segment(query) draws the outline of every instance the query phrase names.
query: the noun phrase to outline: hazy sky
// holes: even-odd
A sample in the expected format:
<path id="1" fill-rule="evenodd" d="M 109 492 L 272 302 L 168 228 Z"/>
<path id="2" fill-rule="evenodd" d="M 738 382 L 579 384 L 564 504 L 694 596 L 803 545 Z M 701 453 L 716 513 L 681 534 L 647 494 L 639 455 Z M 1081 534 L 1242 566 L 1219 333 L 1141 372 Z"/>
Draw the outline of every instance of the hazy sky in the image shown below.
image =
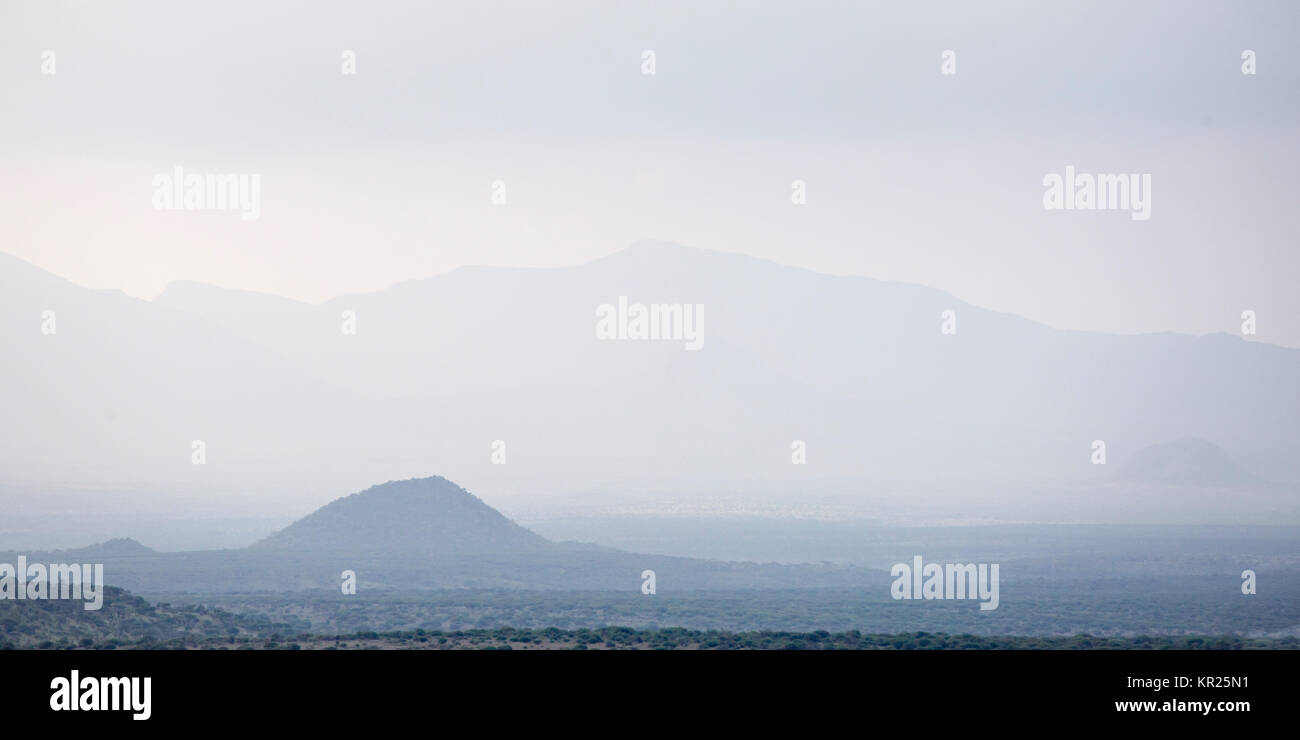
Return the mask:
<path id="1" fill-rule="evenodd" d="M 1238 331 L 1242 309 L 1258 312 L 1259 339 L 1300 347 L 1299 256 L 1300 6 L 1293 2 L 936 3 L 655 2 L 545 3 L 67 3 L 2 1 L 0 12 L 0 248 L 81 284 L 152 298 L 172 279 L 190 279 L 316 301 L 472 264 L 547 266 L 585 262 L 647 237 L 752 255 L 828 272 L 907 281 L 944 289 L 967 301 L 1062 327 L 1108 331 Z M 191 172 L 261 174 L 261 218 L 246 222 L 231 212 L 154 211 L 151 179 L 179 165 Z M 1046 211 L 1042 178 L 1068 166 L 1090 173 L 1146 173 L 1152 176 L 1151 219 L 1137 222 L 1121 211 Z M 791 181 L 807 182 L 807 205 L 791 204 Z M 356 52 L 356 75 L 341 74 L 342 50 Z M 945 49 L 956 52 L 956 75 L 939 73 Z M 506 205 L 489 202 L 494 179 L 506 183 Z M 1257 75 L 1241 74 L 1244 49 L 1256 53 Z M 646 49 L 655 51 L 656 75 L 641 74 Z M 55 74 L 42 74 L 44 51 L 54 51 Z"/>

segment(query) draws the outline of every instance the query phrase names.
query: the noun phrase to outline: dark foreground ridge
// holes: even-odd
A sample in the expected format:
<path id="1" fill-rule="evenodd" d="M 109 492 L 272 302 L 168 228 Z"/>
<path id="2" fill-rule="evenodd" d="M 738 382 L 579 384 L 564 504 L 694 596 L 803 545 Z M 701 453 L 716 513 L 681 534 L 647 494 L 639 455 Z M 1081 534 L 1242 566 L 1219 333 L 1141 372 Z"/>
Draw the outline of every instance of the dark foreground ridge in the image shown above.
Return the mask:
<path id="1" fill-rule="evenodd" d="M 647 629 L 612 627 L 574 629 L 509 627 L 447 631 L 421 629 L 386 632 L 363 631 L 345 635 L 294 633 L 290 625 L 255 614 L 236 614 L 212 607 L 158 604 L 109 586 L 101 611 L 87 611 L 74 601 L 0 601 L 0 649 L 112 650 L 116 649 L 221 650 L 453 650 L 465 649 L 556 650 L 999 650 L 1041 649 L 1068 650 L 1193 650 L 1300 649 L 1300 639 L 1202 635 L 1113 637 L 1085 636 L 985 636 L 924 632 L 876 634 L 858 632 L 720 631 L 677 628 Z"/>
<path id="2" fill-rule="evenodd" d="M 230 643 L 228 647 L 243 649 L 469 649 L 546 650 L 550 649 L 683 650 L 1000 650 L 1012 649 L 1093 650 L 1185 650 L 1300 649 L 1300 641 L 1295 638 L 1273 639 L 1246 639 L 1228 636 L 1104 638 L 1085 635 L 1066 637 L 1042 637 L 954 635 L 943 633 L 864 634 L 856 631 L 837 633 L 818 631 L 809 633 L 769 631 L 747 632 L 702 631 L 673 628 L 640 631 L 620 626 L 596 629 L 562 630 L 557 628 L 474 630 L 447 633 L 421 630 L 382 634 L 372 632 L 333 637 L 311 636 L 255 645 L 246 640 Z M 220 643 L 201 647 L 223 649 Z"/>

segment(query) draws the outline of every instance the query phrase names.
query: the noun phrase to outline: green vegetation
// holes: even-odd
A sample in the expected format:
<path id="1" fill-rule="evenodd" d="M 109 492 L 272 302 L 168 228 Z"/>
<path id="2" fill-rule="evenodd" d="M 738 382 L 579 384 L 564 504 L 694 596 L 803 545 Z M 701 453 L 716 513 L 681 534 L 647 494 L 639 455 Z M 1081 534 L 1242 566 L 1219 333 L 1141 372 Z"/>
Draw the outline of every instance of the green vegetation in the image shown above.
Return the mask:
<path id="1" fill-rule="evenodd" d="M 46 641 L 33 647 L 41 649 L 109 649 L 113 648 L 239 650 L 458 650 L 463 649 L 502 650 L 851 650 L 1209 650 L 1300 649 L 1300 638 L 1252 639 L 1229 636 L 1165 637 L 1097 637 L 1086 635 L 1063 637 L 982 636 L 919 632 L 896 634 L 863 634 L 859 632 L 724 632 L 681 629 L 637 630 L 621 627 L 573 630 L 501 628 L 497 630 L 369 632 L 333 636 L 302 634 L 284 637 L 278 633 L 256 638 L 243 633 L 236 638 L 181 636 L 163 642 L 145 637 L 134 644 L 115 640 L 100 644 L 86 639 L 74 645 Z"/>
<path id="2" fill-rule="evenodd" d="M 80 600 L 0 600 L 0 649 L 112 649 L 120 647 L 172 647 L 215 638 L 227 639 L 260 636 L 286 631 L 286 625 L 276 624 L 258 615 L 236 615 L 223 610 L 200 605 L 174 607 L 168 604 L 155 604 L 117 588 L 106 587 L 102 609 L 87 611 Z"/>
<path id="3" fill-rule="evenodd" d="M 322 590 L 280 594 L 159 594 L 155 600 L 215 606 L 235 613 L 261 616 L 291 626 L 292 631 L 325 634 L 423 629 L 446 632 L 507 627 L 526 629 L 626 627 L 643 631 L 671 627 L 732 632 L 791 632 L 936 633 L 984 635 L 1065 636 L 1085 633 L 1107 637 L 1207 635 L 1233 634 L 1243 637 L 1300 637 L 1300 581 L 1291 574 L 1267 574 L 1270 590 L 1251 596 L 1241 595 L 1237 580 L 1214 577 L 1095 579 L 1004 581 L 998 610 L 981 612 L 974 601 L 894 601 L 887 582 L 874 589 L 762 589 L 678 591 L 661 587 L 652 598 L 633 588 L 622 591 L 540 591 L 517 589 L 363 590 L 353 596 Z"/>
<path id="4" fill-rule="evenodd" d="M 1243 634 L 1232 626 L 1195 633 L 1141 634 L 1110 628 L 1110 635 L 1083 629 L 1071 634 L 1016 633 L 1013 625 L 1034 625 L 1060 605 L 1006 612 L 1012 619 L 992 622 L 971 603 L 867 604 L 860 594 L 841 591 L 748 591 L 645 596 L 594 592 L 444 591 L 381 594 L 363 599 L 319 592 L 230 596 L 220 604 L 181 603 L 181 596 L 155 603 L 109 586 L 101 611 L 85 611 L 81 601 L 0 601 L 0 649 L 654 649 L 1142 649 L 1300 649 L 1300 638 L 1283 629 L 1270 636 Z M 1172 617 L 1194 605 L 1161 599 L 1160 593 L 1138 588 L 1126 604 L 1126 619 L 1136 623 Z M 759 621 L 805 624 L 870 623 L 871 628 L 713 629 L 670 626 L 673 622 L 735 624 Z M 935 620 L 971 619 L 986 629 L 1007 628 L 1006 634 L 896 627 Z M 1275 618 L 1293 623 L 1294 601 L 1282 600 Z M 1270 608 L 1271 601 L 1240 601 L 1255 610 Z M 1233 612 L 1209 611 L 1216 619 L 1233 620 Z M 658 622 L 634 627 L 617 621 Z M 376 628 L 376 624 L 415 625 Z"/>

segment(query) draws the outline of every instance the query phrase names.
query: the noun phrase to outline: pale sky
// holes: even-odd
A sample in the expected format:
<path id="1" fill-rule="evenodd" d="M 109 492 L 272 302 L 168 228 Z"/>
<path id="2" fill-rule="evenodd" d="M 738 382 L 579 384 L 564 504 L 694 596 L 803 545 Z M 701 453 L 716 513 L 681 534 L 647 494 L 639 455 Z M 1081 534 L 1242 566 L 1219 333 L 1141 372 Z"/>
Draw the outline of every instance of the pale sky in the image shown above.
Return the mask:
<path id="1" fill-rule="evenodd" d="M 1300 7 L 1293 3 L 1088 3 L 1076 8 L 1028 3 L 502 3 L 489 8 L 480 3 L 5 3 L 0 10 L 0 248 L 83 285 L 152 298 L 171 280 L 186 279 L 316 301 L 476 264 L 541 267 L 582 263 L 647 238 L 742 253 L 821 271 L 919 283 L 1057 327 L 1114 332 L 1238 332 L 1241 310 L 1257 311 L 1260 340 L 1300 347 L 1300 292 L 1296 291 L 1300 139 Z M 154 211 L 150 179 L 179 165 L 191 172 L 261 174 L 261 217 L 245 222 L 232 212 Z M 1119 211 L 1044 211 L 1042 179 L 1069 166 L 1093 173 L 1150 173 L 1153 216 L 1142 223 Z M 790 203 L 791 181 L 807 182 L 807 205 Z M 357 74 L 340 74 L 344 49 L 356 52 Z M 957 74 L 940 74 L 941 53 L 956 53 Z M 489 202 L 493 180 L 506 183 L 506 205 Z M 656 75 L 642 75 L 642 51 L 655 50 Z M 1241 53 L 1256 53 L 1257 75 L 1242 75 Z M 55 75 L 41 73 L 45 50 L 54 51 Z"/>

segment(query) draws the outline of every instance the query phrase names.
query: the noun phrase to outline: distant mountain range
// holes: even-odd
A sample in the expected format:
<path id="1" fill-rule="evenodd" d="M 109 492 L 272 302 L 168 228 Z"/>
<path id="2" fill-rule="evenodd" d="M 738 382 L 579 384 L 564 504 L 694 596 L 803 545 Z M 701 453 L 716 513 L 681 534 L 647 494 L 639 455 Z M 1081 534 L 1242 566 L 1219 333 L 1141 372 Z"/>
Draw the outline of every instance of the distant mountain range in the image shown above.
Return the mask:
<path id="1" fill-rule="evenodd" d="M 193 283 L 174 283 L 154 302 L 78 287 L 17 259 L 0 255 L 0 331 L 15 362 L 0 363 L 0 475 L 50 481 L 72 474 L 96 480 L 347 490 L 436 467 L 455 478 L 527 492 L 581 487 L 610 495 L 641 487 L 762 485 L 793 494 L 819 480 L 946 479 L 990 482 L 1089 479 L 1091 441 L 1102 438 L 1116 461 L 1151 446 L 1191 437 L 1209 441 L 1254 474 L 1272 481 L 1300 482 L 1300 352 L 1227 335 L 1108 335 L 1052 329 L 1025 319 L 970 306 L 939 290 L 863 278 L 830 276 L 727 253 L 647 242 L 584 265 L 552 269 L 466 268 L 316 305 Z M 631 302 L 703 305 L 703 348 L 688 352 L 681 341 L 601 341 L 595 331 L 599 305 Z M 807 466 L 791 464 L 793 441 L 806 443 Z M 192 466 L 193 441 L 206 444 L 206 466 Z M 42 334 L 42 313 L 57 316 L 57 334 Z M 492 465 L 493 442 L 503 442 L 507 464 Z M 944 311 L 954 311 L 956 334 L 942 333 Z M 1216 473 L 1201 481 L 1190 467 L 1182 484 L 1215 483 Z"/>
<path id="2" fill-rule="evenodd" d="M 248 548 L 172 553 L 156 552 L 131 539 L 119 539 L 85 548 L 50 552 L 0 553 L 0 562 L 12 562 L 21 553 L 31 562 L 103 563 L 107 584 L 143 594 L 178 592 L 193 593 L 316 590 L 341 592 L 343 570 L 355 572 L 359 590 L 474 588 L 611 590 L 638 593 L 644 570 L 654 570 L 658 580 L 677 589 L 795 588 L 888 586 L 884 572 L 849 566 L 738 563 L 631 553 L 583 543 L 549 541 L 515 523 L 442 476 L 385 483 L 337 500 Z"/>

